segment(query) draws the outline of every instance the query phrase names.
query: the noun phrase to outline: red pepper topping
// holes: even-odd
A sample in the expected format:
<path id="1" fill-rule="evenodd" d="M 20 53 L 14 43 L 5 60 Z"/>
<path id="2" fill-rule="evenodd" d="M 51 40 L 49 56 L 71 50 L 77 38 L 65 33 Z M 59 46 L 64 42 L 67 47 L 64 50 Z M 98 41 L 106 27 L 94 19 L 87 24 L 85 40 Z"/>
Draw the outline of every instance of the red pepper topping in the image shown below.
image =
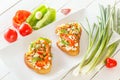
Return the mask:
<path id="1" fill-rule="evenodd" d="M 38 54 L 43 54 L 43 51 L 37 51 Z"/>
<path id="2" fill-rule="evenodd" d="M 42 67 L 45 66 L 45 62 L 43 61 L 37 61 L 36 64 L 38 67 Z"/>
<path id="3" fill-rule="evenodd" d="M 70 46 L 74 46 L 75 42 L 75 41 L 69 38 L 69 36 L 74 36 L 72 35 L 61 34 L 62 38 L 68 41 Z"/>

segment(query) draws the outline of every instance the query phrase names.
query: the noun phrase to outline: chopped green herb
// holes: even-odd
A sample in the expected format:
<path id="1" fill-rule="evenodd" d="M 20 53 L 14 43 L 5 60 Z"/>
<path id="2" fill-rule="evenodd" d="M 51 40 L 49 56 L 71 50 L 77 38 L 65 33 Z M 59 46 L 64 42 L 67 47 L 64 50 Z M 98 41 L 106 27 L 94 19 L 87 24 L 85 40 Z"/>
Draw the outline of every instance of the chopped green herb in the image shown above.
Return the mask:
<path id="1" fill-rule="evenodd" d="M 60 33 L 68 34 L 68 31 L 64 29 L 60 30 Z"/>
<path id="2" fill-rule="evenodd" d="M 69 43 L 63 39 L 62 38 L 61 43 L 65 45 L 69 45 Z"/>
<path id="3" fill-rule="evenodd" d="M 33 64 L 34 63 L 37 61 L 41 61 L 42 59 L 39 57 L 33 57 L 32 60 Z"/>

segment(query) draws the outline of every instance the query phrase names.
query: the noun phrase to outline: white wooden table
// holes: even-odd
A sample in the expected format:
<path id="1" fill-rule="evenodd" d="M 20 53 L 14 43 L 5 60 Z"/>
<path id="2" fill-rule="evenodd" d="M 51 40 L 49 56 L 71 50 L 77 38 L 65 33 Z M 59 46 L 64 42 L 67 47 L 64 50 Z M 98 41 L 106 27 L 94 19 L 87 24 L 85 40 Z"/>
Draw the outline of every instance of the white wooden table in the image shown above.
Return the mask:
<path id="1" fill-rule="evenodd" d="M 66 16 L 61 13 L 61 9 L 68 8 L 72 9 L 71 10 L 70 14 L 67 15 L 69 15 L 89 5 L 93 4 L 100 3 L 104 5 L 109 4 L 107 3 L 114 4 L 114 0 L 28 0 L 30 1 L 26 0 L 0 0 L 0 38 L 1 36 L 0 41 L 0 49 L 2 49 L 7 46 L 10 45 L 10 44 L 4 41 L 3 40 L 2 36 L 4 32 L 8 27 L 12 26 L 12 18 L 16 11 L 20 9 L 24 9 L 30 11 L 31 11 L 39 5 L 41 4 L 45 4 L 56 9 L 57 11 L 57 20 L 59 20 L 65 17 Z M 98 72 L 93 75 L 88 77 L 84 79 L 84 78 L 81 80 L 120 80 L 120 64 L 118 64 L 117 68 L 111 70 L 107 69 L 104 67 Z M 15 74 L 11 71 L 9 69 L 0 58 L 0 80 L 18 80 L 18 79 Z M 80 77 L 78 76 L 79 77 L 74 77 L 70 75 L 69 75 L 63 80 L 79 80 Z M 117 63 L 120 63 L 120 54 L 116 54 L 114 58 L 118 60 L 119 62 Z M 91 9 L 92 12 L 92 7 L 96 7 L 94 6 L 92 6 L 88 9 Z M 119 3 L 119 0 L 117 0 L 117 3 Z M 120 51 L 118 52 L 119 53 L 120 53 Z"/>

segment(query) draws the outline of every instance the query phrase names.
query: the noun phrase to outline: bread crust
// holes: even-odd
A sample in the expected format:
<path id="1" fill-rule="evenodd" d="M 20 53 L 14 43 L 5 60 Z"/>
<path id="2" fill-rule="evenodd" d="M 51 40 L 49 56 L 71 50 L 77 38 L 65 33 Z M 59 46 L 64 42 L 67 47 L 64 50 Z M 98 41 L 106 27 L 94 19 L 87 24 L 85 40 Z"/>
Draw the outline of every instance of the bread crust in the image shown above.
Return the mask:
<path id="1" fill-rule="evenodd" d="M 50 72 L 51 70 L 52 65 L 52 61 L 50 61 L 50 65 L 49 68 L 45 69 L 43 68 L 39 69 L 32 65 L 27 59 L 27 55 L 25 53 L 24 57 L 24 61 L 27 66 L 34 71 L 39 74 L 46 74 Z"/>
<path id="2" fill-rule="evenodd" d="M 59 46 L 59 42 L 56 43 L 59 48 L 64 52 L 69 55 L 74 56 L 78 55 L 79 53 L 79 48 L 78 46 L 76 50 L 70 50 L 68 51 L 64 48 L 66 47 L 63 47 Z"/>

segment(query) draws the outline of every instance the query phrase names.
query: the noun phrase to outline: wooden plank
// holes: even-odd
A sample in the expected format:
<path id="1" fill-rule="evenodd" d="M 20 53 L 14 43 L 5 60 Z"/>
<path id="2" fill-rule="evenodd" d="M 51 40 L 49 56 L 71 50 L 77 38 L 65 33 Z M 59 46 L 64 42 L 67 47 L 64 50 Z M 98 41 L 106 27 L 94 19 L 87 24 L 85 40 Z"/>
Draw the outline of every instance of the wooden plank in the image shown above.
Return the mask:
<path id="1" fill-rule="evenodd" d="M 0 60 L 0 80 L 8 73 L 9 73 L 9 70 L 8 69 L 1 59 Z"/>
<path id="2" fill-rule="evenodd" d="M 0 15 L 1 15 L 6 12 L 6 11 L 12 7 L 16 4 L 20 2 L 20 0 L 0 0 L 0 8 L 1 6 L 0 11 Z"/>

